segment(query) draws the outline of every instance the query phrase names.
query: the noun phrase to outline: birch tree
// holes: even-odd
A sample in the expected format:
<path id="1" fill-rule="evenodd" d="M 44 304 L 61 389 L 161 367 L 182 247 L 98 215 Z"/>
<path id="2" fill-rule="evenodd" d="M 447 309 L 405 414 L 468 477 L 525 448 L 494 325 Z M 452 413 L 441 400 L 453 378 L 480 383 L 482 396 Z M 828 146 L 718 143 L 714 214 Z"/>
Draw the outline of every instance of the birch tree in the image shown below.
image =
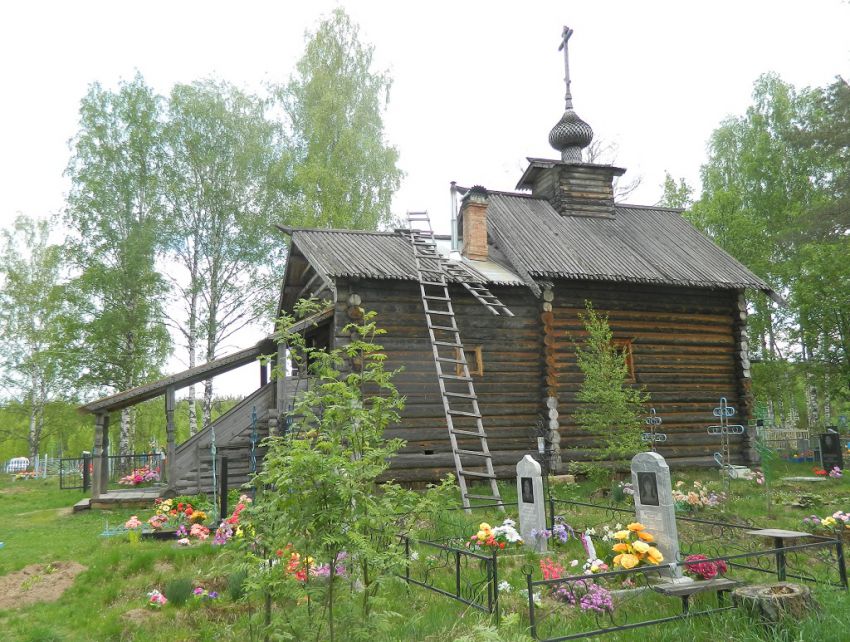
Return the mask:
<path id="1" fill-rule="evenodd" d="M 162 302 L 166 285 L 156 268 L 156 258 L 162 243 L 161 169 L 163 160 L 161 102 L 139 74 L 132 81 L 120 83 L 117 91 L 109 91 L 95 82 L 81 102 L 79 131 L 72 141 L 72 156 L 66 173 L 72 181 L 65 222 L 72 231 L 68 244 L 80 275 L 77 283 L 81 294 L 83 338 L 87 349 L 85 382 L 101 390 L 116 391 L 129 389 L 158 376 L 169 349 L 169 336 L 163 321 Z M 120 455 L 129 454 L 132 449 L 133 410 L 122 410 L 119 446 Z"/>
<path id="2" fill-rule="evenodd" d="M 7 394 L 19 402 L 28 414 L 27 442 L 31 461 L 38 454 L 45 426 L 45 408 L 54 400 L 73 398 L 72 378 L 75 373 L 79 355 L 73 349 L 74 318 L 65 283 L 61 247 L 49 244 L 49 223 L 19 216 L 12 228 L 3 231 L 0 252 L 0 274 L 2 281 L 0 292 L 0 362 L 3 372 L 3 384 Z"/>
<path id="3" fill-rule="evenodd" d="M 276 185 L 273 173 L 280 151 L 280 127 L 265 116 L 265 102 L 224 82 L 208 80 L 174 87 L 169 98 L 168 121 L 165 131 L 168 150 L 166 190 L 169 223 L 171 227 L 171 255 L 182 271 L 173 281 L 183 315 L 172 320 L 187 350 L 189 368 L 194 367 L 200 354 L 206 362 L 215 359 L 221 346 L 236 332 L 268 315 L 282 272 L 284 245 L 279 235 L 274 234 Z M 204 426 L 209 423 L 213 396 L 213 380 L 205 381 L 202 409 Z M 198 431 L 194 387 L 189 388 L 190 433 Z"/>

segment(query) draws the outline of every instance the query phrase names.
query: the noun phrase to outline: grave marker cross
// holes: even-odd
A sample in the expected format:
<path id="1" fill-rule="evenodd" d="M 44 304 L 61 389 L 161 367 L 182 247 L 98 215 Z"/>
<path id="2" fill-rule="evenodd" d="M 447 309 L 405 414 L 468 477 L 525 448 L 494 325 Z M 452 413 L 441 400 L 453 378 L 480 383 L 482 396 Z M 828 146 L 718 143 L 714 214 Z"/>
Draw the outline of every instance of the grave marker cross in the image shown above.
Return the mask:
<path id="1" fill-rule="evenodd" d="M 720 436 L 721 442 L 721 451 L 715 453 L 714 458 L 721 468 L 727 472 L 724 478 L 724 489 L 728 489 L 732 466 L 731 462 L 730 443 L 729 435 L 739 435 L 744 433 L 745 429 L 743 425 L 729 423 L 729 418 L 735 415 L 736 409 L 728 404 L 726 397 L 721 397 L 719 407 L 714 408 L 713 415 L 718 418 L 720 423 L 716 425 L 710 425 L 707 430 L 709 435 L 715 435 Z"/>
<path id="2" fill-rule="evenodd" d="M 641 440 L 645 442 L 649 442 L 651 451 L 656 452 L 656 443 L 662 443 L 667 441 L 667 437 L 666 433 L 657 432 L 658 428 L 663 422 L 662 418 L 657 416 L 655 408 L 651 408 L 649 416 L 645 418 L 645 422 L 649 427 L 649 432 L 645 432 L 641 434 Z"/>

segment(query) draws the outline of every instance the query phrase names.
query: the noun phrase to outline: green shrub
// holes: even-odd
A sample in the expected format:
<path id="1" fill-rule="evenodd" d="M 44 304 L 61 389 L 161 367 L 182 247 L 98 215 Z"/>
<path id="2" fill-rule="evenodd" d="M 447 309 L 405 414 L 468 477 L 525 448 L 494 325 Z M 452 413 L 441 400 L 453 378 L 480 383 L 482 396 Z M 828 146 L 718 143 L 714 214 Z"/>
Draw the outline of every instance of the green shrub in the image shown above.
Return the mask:
<path id="1" fill-rule="evenodd" d="M 169 582 L 164 589 L 163 593 L 170 603 L 178 606 L 185 604 L 192 595 L 193 591 L 193 585 L 192 581 L 186 578 L 178 578 Z"/>
<path id="2" fill-rule="evenodd" d="M 227 590 L 229 595 L 232 600 L 237 601 L 244 597 L 245 593 L 245 582 L 247 578 L 247 572 L 243 570 L 239 570 L 229 574 L 227 581 Z"/>

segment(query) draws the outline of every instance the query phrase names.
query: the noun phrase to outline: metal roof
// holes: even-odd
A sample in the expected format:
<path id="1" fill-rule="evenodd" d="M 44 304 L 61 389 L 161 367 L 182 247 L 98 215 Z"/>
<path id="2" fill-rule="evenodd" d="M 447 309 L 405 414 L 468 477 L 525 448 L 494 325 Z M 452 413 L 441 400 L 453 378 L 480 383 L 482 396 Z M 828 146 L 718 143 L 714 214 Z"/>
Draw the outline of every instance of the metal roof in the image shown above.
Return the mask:
<path id="1" fill-rule="evenodd" d="M 680 215 L 680 210 L 656 207 L 617 205 L 614 218 L 597 218 L 585 216 L 561 216 L 548 201 L 503 193 L 491 193 L 487 210 L 488 230 L 515 268 L 526 271 L 534 277 L 613 281 L 718 288 L 751 288 L 770 291 L 767 284 L 701 233 Z"/>
<path id="2" fill-rule="evenodd" d="M 410 242 L 407 235 L 402 232 L 368 232 L 364 231 L 311 229 L 292 231 L 293 243 L 317 271 L 328 280 L 340 277 L 409 280 L 418 280 Z M 524 281 L 507 267 L 494 261 L 471 261 L 460 256 L 450 257 L 462 263 L 474 279 L 482 282 L 517 285 L 522 285 Z M 450 248 L 449 238 L 436 237 L 438 250 L 445 258 L 449 258 Z M 423 267 L 437 269 L 435 262 L 423 260 Z"/>
<path id="3" fill-rule="evenodd" d="M 547 201 L 524 194 L 490 191 L 487 212 L 488 232 L 493 242 L 491 260 L 482 262 L 463 259 L 463 264 L 484 282 L 513 285 L 525 284 L 538 292 L 536 280 L 558 278 L 736 289 L 753 288 L 773 294 L 767 284 L 691 225 L 677 209 L 617 204 L 614 217 L 562 216 Z M 321 276 L 330 281 L 338 277 L 402 280 L 417 280 L 409 239 L 403 231 L 381 232 L 318 229 L 300 230 L 291 230 L 293 243 Z M 448 256 L 448 243 L 442 238 L 437 241 L 441 254 Z"/>

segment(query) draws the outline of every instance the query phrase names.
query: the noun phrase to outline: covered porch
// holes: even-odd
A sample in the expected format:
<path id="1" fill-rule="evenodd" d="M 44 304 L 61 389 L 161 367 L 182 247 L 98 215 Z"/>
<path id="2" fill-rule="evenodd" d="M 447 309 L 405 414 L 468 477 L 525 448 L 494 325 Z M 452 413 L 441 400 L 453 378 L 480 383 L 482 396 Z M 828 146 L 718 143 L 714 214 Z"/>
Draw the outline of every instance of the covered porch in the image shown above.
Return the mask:
<path id="1" fill-rule="evenodd" d="M 199 436 L 210 427 L 205 426 L 183 444 L 177 445 L 175 431 L 176 391 L 254 362 L 259 364 L 258 389 L 214 422 L 230 417 L 235 421 L 245 421 L 245 402 L 252 403 L 255 410 L 261 413 L 268 434 L 276 434 L 279 419 L 294 393 L 286 375 L 278 376 L 272 383 L 270 374 L 278 363 L 285 363 L 287 346 L 278 340 L 279 334 L 266 337 L 251 347 L 138 387 L 96 400 L 79 408 L 80 412 L 94 415 L 95 426 L 92 471 L 91 498 L 82 502 L 74 509 L 103 508 L 113 505 L 147 505 L 156 497 L 177 494 L 186 487 L 180 483 L 186 472 L 178 467 L 196 466 L 199 486 L 201 482 L 201 462 L 196 446 L 193 457 L 183 445 L 200 444 Z M 158 397 L 164 397 L 166 440 L 166 455 L 163 470 L 165 483 L 146 488 L 108 489 L 109 473 L 110 414 Z M 328 324 L 333 314 L 333 308 L 328 308 L 319 313 L 295 323 L 286 330 L 289 332 L 309 332 Z M 230 436 L 239 437 L 239 424 Z M 285 373 L 285 366 L 278 371 Z"/>

